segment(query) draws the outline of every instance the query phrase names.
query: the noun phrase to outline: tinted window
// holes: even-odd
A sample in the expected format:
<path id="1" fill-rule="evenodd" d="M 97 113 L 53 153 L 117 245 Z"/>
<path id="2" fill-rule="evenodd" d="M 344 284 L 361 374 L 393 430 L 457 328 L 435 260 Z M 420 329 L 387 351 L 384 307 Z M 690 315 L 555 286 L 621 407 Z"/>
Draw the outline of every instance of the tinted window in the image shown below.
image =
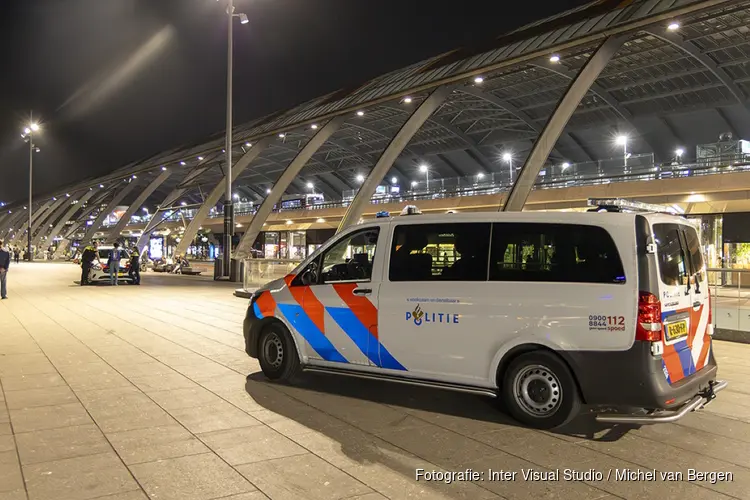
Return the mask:
<path id="1" fill-rule="evenodd" d="M 492 252 L 490 270 L 490 279 L 498 281 L 532 281 L 555 282 L 600 283 L 625 283 L 625 277 L 621 260 L 615 244 L 608 232 L 603 228 L 594 226 L 551 224 L 497 223 L 493 226 Z"/>
<path id="2" fill-rule="evenodd" d="M 702 257 L 700 241 L 696 229 L 691 226 L 683 226 L 685 236 L 686 240 L 688 253 L 689 253 L 693 272 L 698 273 L 703 269 L 703 257 Z"/>
<path id="3" fill-rule="evenodd" d="M 439 224 L 398 225 L 394 230 L 393 243 L 391 250 L 389 277 L 390 281 L 487 281 L 487 273 L 490 231 L 490 223 L 447 223 Z"/>
<path id="4" fill-rule="evenodd" d="M 327 250 L 323 254 L 316 262 L 322 261 L 320 277 L 320 282 L 325 283 L 347 281 L 367 281 L 371 280 L 374 257 L 380 228 L 369 228 L 346 236 Z"/>
<path id="5" fill-rule="evenodd" d="M 99 259 L 102 260 L 108 260 L 110 253 L 113 249 L 99 249 L 98 251 Z M 121 259 L 129 259 L 129 254 L 126 250 L 120 249 L 120 255 Z"/>
<path id="6" fill-rule="evenodd" d="M 660 277 L 663 283 L 671 286 L 686 285 L 689 274 L 689 269 L 686 256 L 680 238 L 680 226 L 676 224 L 654 224 L 653 229 L 657 247 L 657 255 Z"/>

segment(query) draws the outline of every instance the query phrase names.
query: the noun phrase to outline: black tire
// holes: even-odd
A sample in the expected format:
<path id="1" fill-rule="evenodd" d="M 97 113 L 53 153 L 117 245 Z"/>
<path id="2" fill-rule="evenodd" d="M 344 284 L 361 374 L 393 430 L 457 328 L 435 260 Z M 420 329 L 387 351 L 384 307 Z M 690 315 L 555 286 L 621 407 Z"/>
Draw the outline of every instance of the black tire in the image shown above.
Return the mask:
<path id="1" fill-rule="evenodd" d="M 266 326 L 261 333 L 259 340 L 258 357 L 261 368 L 265 376 L 271 380 L 288 381 L 292 380 L 300 369 L 300 362 L 296 347 L 290 333 L 283 324 L 275 322 Z"/>
<path id="2" fill-rule="evenodd" d="M 498 380 L 501 387 L 502 402 L 512 417 L 527 426 L 539 429 L 550 429 L 562 426 L 580 414 L 581 400 L 575 380 L 567 365 L 554 353 L 543 351 L 533 351 L 519 356 L 511 361 L 502 379 Z"/>

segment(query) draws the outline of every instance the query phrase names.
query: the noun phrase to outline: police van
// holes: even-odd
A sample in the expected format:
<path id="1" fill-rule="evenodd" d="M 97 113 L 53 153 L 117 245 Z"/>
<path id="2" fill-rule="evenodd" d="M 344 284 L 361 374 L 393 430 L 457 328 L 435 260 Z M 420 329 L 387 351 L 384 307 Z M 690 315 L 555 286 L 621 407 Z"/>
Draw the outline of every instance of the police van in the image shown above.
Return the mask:
<path id="1" fill-rule="evenodd" d="M 696 229 L 684 218 L 647 205 L 621 200 L 593 200 L 589 213 L 537 212 L 502 212 L 382 217 L 350 228 L 330 240 L 285 278 L 270 283 L 253 293 L 244 324 L 246 352 L 258 361 L 268 379 L 290 380 L 300 369 L 450 389 L 500 398 L 507 411 L 520 422 L 538 428 L 555 428 L 575 417 L 584 403 L 594 409 L 601 422 L 639 424 L 672 422 L 710 402 L 727 383 L 716 379 L 717 365 L 711 349 L 713 329 L 706 268 Z"/>

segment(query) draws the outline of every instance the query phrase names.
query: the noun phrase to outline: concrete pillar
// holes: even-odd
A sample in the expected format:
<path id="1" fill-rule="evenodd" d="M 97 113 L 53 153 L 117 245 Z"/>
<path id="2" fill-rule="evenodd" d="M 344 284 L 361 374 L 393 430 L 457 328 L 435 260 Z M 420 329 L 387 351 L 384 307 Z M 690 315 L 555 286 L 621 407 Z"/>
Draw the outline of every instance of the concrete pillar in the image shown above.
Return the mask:
<path id="1" fill-rule="evenodd" d="M 276 181 L 271 191 L 264 200 L 253 217 L 247 230 L 241 239 L 236 251 L 237 258 L 248 258 L 250 250 L 264 223 L 272 211 L 274 206 L 279 203 L 284 193 L 310 159 L 341 126 L 345 122 L 345 117 L 340 116 L 332 119 L 315 134 L 299 152 Z"/>
<path id="2" fill-rule="evenodd" d="M 133 179 L 128 182 L 120 191 L 116 192 L 114 196 L 105 209 L 101 211 L 84 235 L 83 241 L 86 242 L 90 241 L 101 226 L 106 218 L 122 201 L 138 184 L 138 179 Z"/>
<path id="3" fill-rule="evenodd" d="M 149 239 L 151 233 L 163 218 L 163 215 L 166 215 L 164 209 L 160 208 L 152 217 L 148 222 L 136 244 L 137 248 L 142 249 Z M 169 207 L 181 196 L 187 191 L 187 188 L 181 188 L 178 186 L 164 198 L 164 201 L 158 206 L 163 207 Z M 199 167 L 190 172 L 181 184 L 185 184 L 195 179 L 207 171 L 211 167 L 205 166 L 203 167 Z M 157 217 L 162 214 L 161 218 Z"/>
<path id="4" fill-rule="evenodd" d="M 25 245 L 26 238 L 25 234 L 29 224 L 27 219 L 14 235 L 13 239 L 10 244 L 19 244 L 23 243 Z M 51 204 L 52 204 L 52 200 L 48 200 L 41 205 L 37 210 L 32 212 L 32 224 L 36 223 L 40 217 L 47 213 Z"/>
<path id="5" fill-rule="evenodd" d="M 199 229 L 208 217 L 210 210 L 215 207 L 226 191 L 226 177 L 224 177 L 209 194 L 206 198 L 195 216 L 186 227 L 181 240 L 176 247 L 174 251 L 174 255 L 184 255 L 188 247 L 197 234 Z M 270 137 L 265 137 L 256 142 L 232 167 L 232 182 L 234 183 L 239 176 L 270 144 L 273 139 Z"/>
<path id="6" fill-rule="evenodd" d="M 115 242 L 124 228 L 125 228 L 131 217 L 157 188 L 171 175 L 172 171 L 166 170 L 159 175 L 140 193 L 136 199 L 128 208 L 114 227 L 110 231 L 106 241 L 109 243 Z"/>
<path id="7" fill-rule="evenodd" d="M 35 246 L 41 241 L 41 236 L 50 223 L 53 223 L 62 214 L 66 207 L 66 202 L 70 199 L 63 195 L 56 200 L 45 215 L 40 219 L 36 225 L 36 229 L 32 235 L 32 245 Z"/>
<path id="8" fill-rule="evenodd" d="M 111 191 L 111 187 L 102 191 L 91 190 L 85 193 L 78 199 L 78 203 L 71 204 L 68 209 L 58 221 L 54 227 L 47 235 L 53 239 L 59 235 L 67 223 L 78 211 L 82 209 L 83 205 L 97 193 L 99 194 L 95 199 L 79 216 L 80 220 L 74 227 L 77 228 L 85 223 L 85 219 L 106 197 Z M 68 241 L 63 239 L 58 245 L 51 258 L 57 257 L 62 250 L 68 245 Z"/>
<path id="9" fill-rule="evenodd" d="M 26 211 L 17 209 L 8 214 L 3 226 L 0 230 L 0 237 L 6 236 L 8 240 L 14 235 L 9 231 L 14 228 L 17 223 L 21 220 L 25 212 Z"/>
<path id="10" fill-rule="evenodd" d="M 451 92 L 453 88 L 444 86 L 433 91 L 414 112 L 393 138 L 360 188 L 352 202 L 349 206 L 338 228 L 338 233 L 352 225 L 357 223 L 365 209 L 369 204 L 379 184 L 393 165 L 395 161 L 421 127 L 428 119 L 442 104 Z"/>
<path id="11" fill-rule="evenodd" d="M 594 52 L 575 78 L 574 78 L 535 142 L 527 159 L 519 173 L 516 181 L 512 186 L 506 201 L 499 211 L 518 211 L 522 210 L 537 178 L 549 155 L 577 107 L 592 85 L 620 47 L 625 43 L 625 37 L 610 37 Z"/>

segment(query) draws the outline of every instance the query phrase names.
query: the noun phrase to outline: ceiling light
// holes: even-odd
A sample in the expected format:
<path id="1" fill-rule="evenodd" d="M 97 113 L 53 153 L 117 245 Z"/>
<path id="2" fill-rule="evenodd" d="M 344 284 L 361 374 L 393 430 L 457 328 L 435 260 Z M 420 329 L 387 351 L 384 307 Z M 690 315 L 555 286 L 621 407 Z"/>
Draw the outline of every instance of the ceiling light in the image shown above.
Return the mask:
<path id="1" fill-rule="evenodd" d="M 266 194 L 270 194 L 271 193 L 271 189 L 269 188 L 267 189 L 266 190 Z"/>
<path id="2" fill-rule="evenodd" d="M 570 165 L 570 164 L 566 162 L 561 165 L 563 171 L 564 171 L 571 166 Z"/>
<path id="3" fill-rule="evenodd" d="M 555 54 L 551 56 L 549 60 L 552 63 L 558 63 L 560 60 L 561 59 L 559 55 Z"/>
<path id="4" fill-rule="evenodd" d="M 278 137 L 283 139 L 284 137 L 285 139 L 285 135 L 284 133 L 280 133 L 278 136 Z"/>
<path id="5" fill-rule="evenodd" d="M 100 183 L 99 188 L 104 188 L 104 186 L 105 185 L 101 184 Z"/>
<path id="6" fill-rule="evenodd" d="M 204 158 L 201 156 L 199 156 L 198 159 L 200 161 L 202 161 Z"/>
<path id="7" fill-rule="evenodd" d="M 245 145 L 246 147 L 250 147 L 253 145 L 249 142 L 246 142 Z"/>
<path id="8" fill-rule="evenodd" d="M 359 173 L 356 177 L 356 180 L 361 183 L 364 182 L 365 178 L 364 175 L 360 174 Z"/>
<path id="9" fill-rule="evenodd" d="M 361 110 L 356 112 L 357 116 L 361 116 L 360 117 L 364 116 L 364 111 Z"/>
<path id="10" fill-rule="evenodd" d="M 293 221 L 292 220 L 288 220 L 287 219 L 286 224 L 289 225 L 293 224 Z"/>
<path id="11" fill-rule="evenodd" d="M 418 183 L 417 181 L 412 181 L 411 184 L 412 187 L 416 187 Z"/>
<path id="12" fill-rule="evenodd" d="M 680 148 L 678 148 L 675 152 L 675 153 L 677 157 L 681 157 L 684 153 L 684 149 Z"/>
<path id="13" fill-rule="evenodd" d="M 182 201 L 181 204 L 181 206 L 185 206 L 188 204 L 184 201 Z"/>
<path id="14" fill-rule="evenodd" d="M 186 164 L 186 162 L 185 161 L 181 161 L 180 164 L 180 165 L 185 166 Z"/>
<path id="15" fill-rule="evenodd" d="M 239 195 L 236 193 L 233 195 L 235 199 L 239 199 Z"/>
<path id="16" fill-rule="evenodd" d="M 312 124 L 311 127 L 311 129 L 315 130 L 318 129 L 318 125 L 316 124 Z"/>
<path id="17" fill-rule="evenodd" d="M 502 157 L 503 161 L 508 162 L 510 162 L 512 159 L 512 154 L 509 152 L 505 152 Z"/>
<path id="18" fill-rule="evenodd" d="M 484 82 L 484 78 L 482 76 L 478 76 L 474 78 L 474 83 L 476 84 L 480 84 Z"/>
<path id="19" fill-rule="evenodd" d="M 318 223 L 325 223 L 325 219 L 321 218 L 319 218 L 315 221 Z"/>
<path id="20" fill-rule="evenodd" d="M 306 185 L 308 189 L 313 189 L 314 186 L 312 182 L 308 182 Z"/>
<path id="21" fill-rule="evenodd" d="M 168 169 L 164 166 L 162 166 L 161 169 L 162 171 L 166 171 Z"/>
<path id="22" fill-rule="evenodd" d="M 616 143 L 617 145 L 621 145 L 623 146 L 627 144 L 628 140 L 627 136 L 623 135 L 621 135 L 616 138 Z"/>
<path id="23" fill-rule="evenodd" d="M 133 175 L 132 176 L 133 179 L 137 179 L 137 177 L 135 174 Z"/>
<path id="24" fill-rule="evenodd" d="M 404 103 L 408 104 L 412 102 L 412 98 L 407 96 L 403 100 Z"/>
<path id="25" fill-rule="evenodd" d="M 668 30 L 671 31 L 675 31 L 679 29 L 680 28 L 680 24 L 677 22 L 671 22 L 667 27 Z"/>
<path id="26" fill-rule="evenodd" d="M 477 178 L 479 179 L 483 179 L 484 177 L 484 173 L 481 172 L 477 174 Z"/>
<path id="27" fill-rule="evenodd" d="M 393 184 L 395 184 L 399 181 L 398 180 L 395 176 L 391 178 L 392 185 Z"/>
<path id="28" fill-rule="evenodd" d="M 428 171 L 428 166 L 425 164 L 423 164 L 419 166 L 419 168 L 420 172 L 425 173 Z"/>

